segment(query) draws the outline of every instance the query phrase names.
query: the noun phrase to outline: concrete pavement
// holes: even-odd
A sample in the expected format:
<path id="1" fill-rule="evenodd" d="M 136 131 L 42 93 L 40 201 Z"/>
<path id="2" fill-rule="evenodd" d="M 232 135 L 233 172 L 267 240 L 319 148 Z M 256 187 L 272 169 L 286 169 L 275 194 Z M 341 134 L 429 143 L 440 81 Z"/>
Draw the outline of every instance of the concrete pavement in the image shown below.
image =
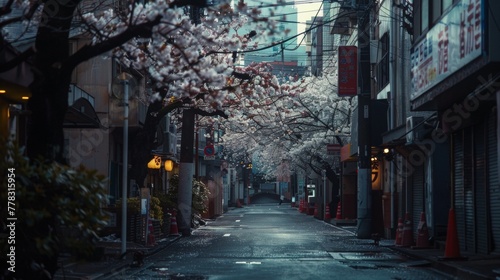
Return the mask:
<path id="1" fill-rule="evenodd" d="M 141 252 L 147 257 L 167 248 L 182 237 L 179 235 L 171 235 L 166 238 L 159 240 L 155 246 L 148 246 L 127 242 L 127 253 L 124 258 L 120 258 L 121 246 L 121 242 L 101 242 L 97 245 L 104 248 L 105 252 L 104 256 L 100 261 L 75 262 L 68 258 L 62 258 L 60 268 L 53 279 L 60 280 L 89 280 L 98 279 L 111 276 L 116 273 L 133 264 L 133 256 L 135 252 Z"/>
<path id="2" fill-rule="evenodd" d="M 454 276 L 457 279 L 470 279 L 474 280 L 485 279 L 495 279 L 500 280 L 500 256 L 492 255 L 471 255 L 463 254 L 464 259 L 458 260 L 443 260 L 440 258 L 444 256 L 444 246 L 437 246 L 426 249 L 413 249 L 409 247 L 405 247 L 395 246 L 395 241 L 381 239 L 378 246 L 383 246 L 418 260 L 414 265 L 428 265 L 446 274 Z M 121 243 L 114 242 L 99 245 L 106 248 L 105 255 L 108 256 L 97 262 L 72 262 L 68 259 L 61 261 L 62 268 L 57 273 L 55 279 L 95 279 L 108 278 L 124 269 L 132 264 L 134 251 L 143 251 L 145 256 L 152 255 L 166 248 L 181 238 L 180 236 L 170 236 L 158 242 L 157 246 L 148 247 L 138 244 L 129 243 L 127 247 L 129 252 L 124 260 L 119 258 L 120 246 Z M 352 225 L 338 226 L 330 223 L 331 226 L 343 228 L 355 235 L 356 227 Z M 234 209 L 230 207 L 229 212 Z"/>

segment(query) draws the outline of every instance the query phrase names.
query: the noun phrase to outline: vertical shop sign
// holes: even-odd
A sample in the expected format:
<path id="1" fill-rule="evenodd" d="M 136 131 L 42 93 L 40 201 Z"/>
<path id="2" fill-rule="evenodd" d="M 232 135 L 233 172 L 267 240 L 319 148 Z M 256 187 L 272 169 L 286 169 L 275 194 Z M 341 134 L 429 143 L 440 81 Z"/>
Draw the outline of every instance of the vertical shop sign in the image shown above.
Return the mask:
<path id="1" fill-rule="evenodd" d="M 339 46 L 338 53 L 339 53 L 338 68 L 338 96 L 355 96 L 357 93 L 357 60 L 357 46 Z"/>

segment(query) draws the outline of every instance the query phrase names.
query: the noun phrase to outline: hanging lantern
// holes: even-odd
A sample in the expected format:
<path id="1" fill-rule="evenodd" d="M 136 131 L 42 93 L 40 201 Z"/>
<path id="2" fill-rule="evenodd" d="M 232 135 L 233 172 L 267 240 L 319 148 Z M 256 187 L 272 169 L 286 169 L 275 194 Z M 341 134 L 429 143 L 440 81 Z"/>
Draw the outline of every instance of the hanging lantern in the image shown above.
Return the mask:
<path id="1" fill-rule="evenodd" d="M 169 172 L 173 170 L 174 162 L 172 160 L 168 159 L 165 162 L 164 166 L 165 170 L 165 171 Z"/>
<path id="2" fill-rule="evenodd" d="M 161 165 L 161 158 L 157 156 L 155 156 L 149 163 L 148 161 L 147 167 L 150 169 L 160 169 Z"/>

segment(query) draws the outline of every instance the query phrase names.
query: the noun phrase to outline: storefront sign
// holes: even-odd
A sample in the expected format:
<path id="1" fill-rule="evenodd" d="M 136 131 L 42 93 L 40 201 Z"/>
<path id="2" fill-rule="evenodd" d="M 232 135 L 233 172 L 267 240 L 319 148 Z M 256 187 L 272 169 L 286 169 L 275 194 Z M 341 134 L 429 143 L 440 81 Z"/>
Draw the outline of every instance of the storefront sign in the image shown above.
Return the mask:
<path id="1" fill-rule="evenodd" d="M 433 27 L 432 27 L 421 41 L 412 49 L 411 56 L 411 67 L 412 89 L 411 99 L 413 100 L 458 70 L 465 66 L 470 62 L 481 55 L 483 43 L 483 19 L 481 0 L 461 0 Z"/>
<path id="2" fill-rule="evenodd" d="M 327 144 L 327 154 L 330 155 L 340 155 L 341 147 L 341 145 L 339 144 Z"/>
<path id="3" fill-rule="evenodd" d="M 338 96 L 355 96 L 357 93 L 357 46 L 339 46 L 338 49 Z"/>
<path id="4" fill-rule="evenodd" d="M 381 162 L 377 161 L 379 160 L 375 158 L 372 158 L 371 165 L 372 180 L 371 184 L 372 186 L 372 190 L 381 190 L 382 184 L 382 173 Z"/>

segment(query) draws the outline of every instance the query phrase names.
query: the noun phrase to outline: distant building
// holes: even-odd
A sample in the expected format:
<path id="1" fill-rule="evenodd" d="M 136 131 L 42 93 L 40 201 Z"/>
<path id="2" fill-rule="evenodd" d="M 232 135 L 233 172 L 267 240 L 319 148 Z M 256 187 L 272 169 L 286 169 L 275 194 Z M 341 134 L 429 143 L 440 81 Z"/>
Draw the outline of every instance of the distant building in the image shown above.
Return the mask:
<path id="1" fill-rule="evenodd" d="M 247 66 L 252 63 L 267 62 L 273 65 L 273 74 L 282 79 L 288 80 L 290 76 L 302 75 L 305 73 L 306 65 L 305 41 L 302 43 L 302 35 L 297 35 L 297 8 L 293 5 L 285 4 L 285 5 L 269 8 L 263 7 L 261 17 L 268 17 L 272 20 L 277 21 L 277 30 L 273 30 L 273 34 L 269 36 L 268 32 L 256 36 L 251 40 L 258 43 L 258 51 L 245 53 L 240 60 L 241 64 Z M 238 33 L 243 34 L 256 29 L 251 24 Z"/>

